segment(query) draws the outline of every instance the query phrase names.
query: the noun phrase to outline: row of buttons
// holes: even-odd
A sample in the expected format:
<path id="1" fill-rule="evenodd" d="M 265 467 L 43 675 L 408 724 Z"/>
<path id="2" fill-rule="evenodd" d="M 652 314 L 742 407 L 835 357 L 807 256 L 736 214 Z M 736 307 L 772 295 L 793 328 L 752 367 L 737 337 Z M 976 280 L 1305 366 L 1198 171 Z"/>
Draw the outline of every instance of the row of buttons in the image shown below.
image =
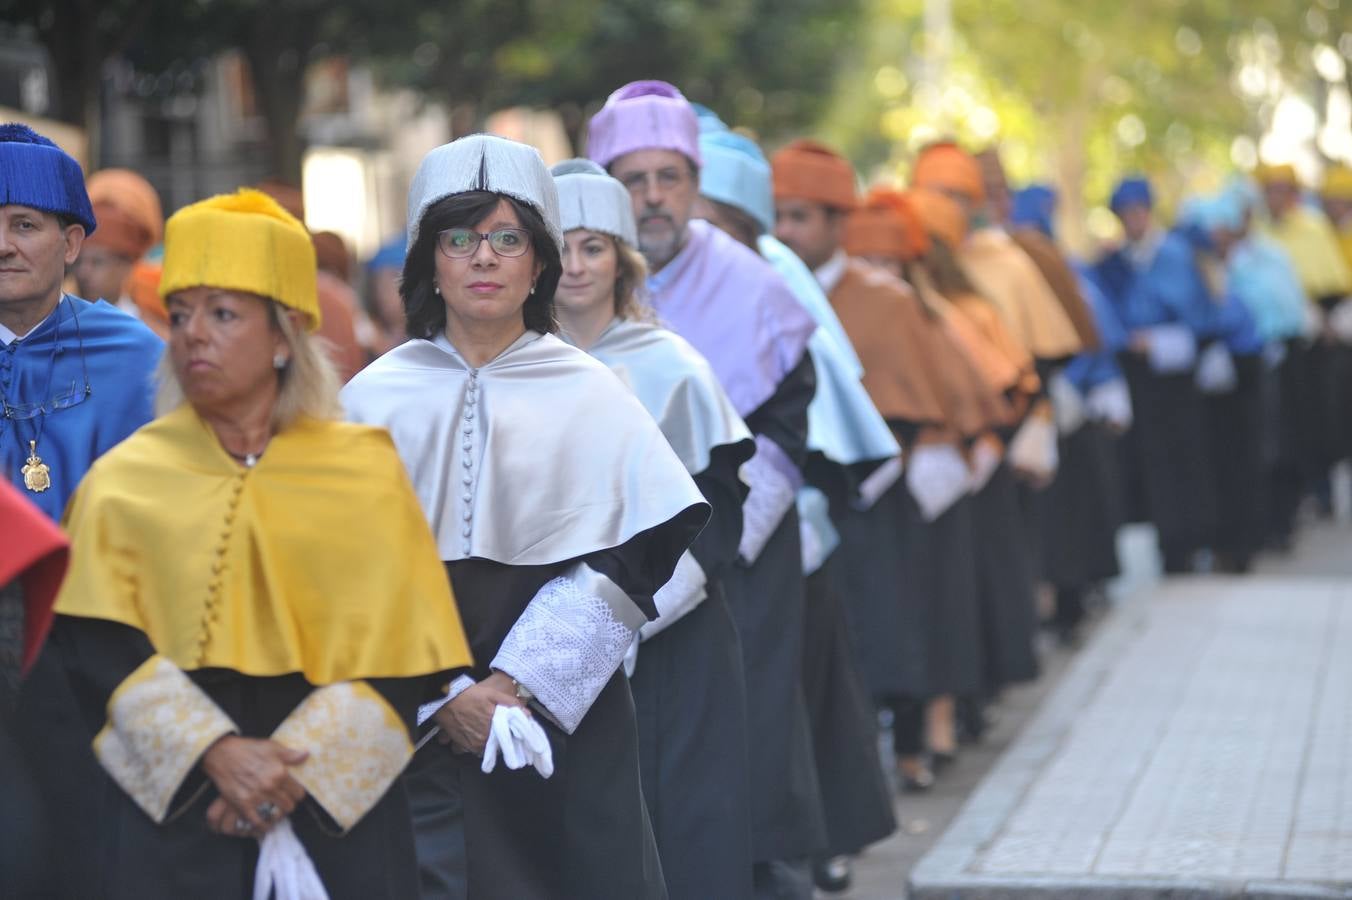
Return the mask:
<path id="1" fill-rule="evenodd" d="M 470 557 L 471 551 L 473 485 L 473 462 L 472 458 L 475 411 L 478 388 L 478 370 L 470 370 L 470 379 L 466 391 L 462 430 L 462 446 L 463 454 L 462 465 L 465 470 L 462 480 L 464 488 L 462 498 L 464 502 L 462 534 L 463 539 L 462 548 L 464 557 Z"/>
<path id="2" fill-rule="evenodd" d="M 219 619 L 219 609 L 224 581 L 224 574 L 227 567 L 226 559 L 233 527 L 248 472 L 241 471 L 235 478 L 231 486 L 231 493 L 213 563 L 211 569 L 212 575 L 208 587 L 202 623 L 198 638 L 197 667 L 205 664 L 206 651 L 210 641 L 212 628 Z"/>

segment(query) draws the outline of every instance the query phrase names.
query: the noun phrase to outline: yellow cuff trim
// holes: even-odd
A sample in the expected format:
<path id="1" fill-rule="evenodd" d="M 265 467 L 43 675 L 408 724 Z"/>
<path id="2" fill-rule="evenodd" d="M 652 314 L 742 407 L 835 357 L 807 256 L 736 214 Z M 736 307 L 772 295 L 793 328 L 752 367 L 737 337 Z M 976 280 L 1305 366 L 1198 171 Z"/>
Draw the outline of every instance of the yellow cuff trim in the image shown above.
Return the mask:
<path id="1" fill-rule="evenodd" d="M 151 657 L 117 687 L 107 703 L 108 722 L 93 741 L 95 755 L 111 777 L 156 823 L 164 822 L 172 798 L 206 749 L 219 737 L 237 730 L 230 718 L 177 667 L 159 655 Z"/>
<path id="2" fill-rule="evenodd" d="M 354 826 L 381 798 L 405 767 L 413 751 L 406 727 L 386 701 L 366 682 L 341 682 L 316 689 L 284 720 L 271 737 L 289 748 L 309 751 L 307 762 L 292 769 L 292 774 L 345 832 Z"/>

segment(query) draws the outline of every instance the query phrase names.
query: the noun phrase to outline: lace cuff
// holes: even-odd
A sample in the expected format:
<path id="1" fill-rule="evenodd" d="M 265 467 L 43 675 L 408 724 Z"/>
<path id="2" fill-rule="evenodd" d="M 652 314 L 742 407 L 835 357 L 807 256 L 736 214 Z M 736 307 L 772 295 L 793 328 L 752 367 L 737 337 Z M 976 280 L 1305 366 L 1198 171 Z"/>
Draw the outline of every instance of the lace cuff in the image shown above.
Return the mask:
<path id="1" fill-rule="evenodd" d="M 292 775 L 344 831 L 350 830 L 384 795 L 407 763 L 413 752 L 407 729 L 393 708 L 365 681 L 335 683 L 313 690 L 272 733 L 272 739 L 289 747 L 310 752 L 305 762 L 291 769 Z"/>
<path id="2" fill-rule="evenodd" d="M 738 554 L 748 563 L 754 563 L 788 511 L 795 503 L 797 484 L 796 470 L 784 451 L 765 436 L 756 435 L 757 452 L 742 468 L 741 473 L 751 490 L 743 506 L 743 529 Z"/>
<path id="3" fill-rule="evenodd" d="M 1163 324 L 1144 329 L 1148 339 L 1148 361 L 1152 371 L 1161 374 L 1175 374 L 1190 369 L 1196 360 L 1197 348 L 1195 337 L 1186 325 L 1178 324 Z"/>
<path id="4" fill-rule="evenodd" d="M 671 580 L 655 593 L 654 599 L 659 615 L 657 619 L 643 624 L 639 631 L 640 639 L 646 641 L 675 623 L 707 598 L 707 578 L 702 568 L 690 552 L 686 551 L 678 560 Z"/>
<path id="5" fill-rule="evenodd" d="M 617 611 L 614 601 L 582 589 L 575 577 L 559 576 L 542 586 L 510 631 L 490 666 L 507 674 L 525 686 L 567 734 L 574 732 L 602 689 L 617 670 L 640 622 Z M 584 566 L 579 567 L 595 577 L 586 580 L 605 579 Z M 641 621 L 642 613 L 620 592 Z"/>
<path id="6" fill-rule="evenodd" d="M 238 730 L 233 722 L 184 672 L 163 656 L 152 656 L 118 686 L 107 703 L 107 723 L 93 741 L 95 756 L 113 779 L 155 823 L 164 823 L 173 797 L 202 755 L 218 738 Z"/>
<path id="7" fill-rule="evenodd" d="M 805 486 L 798 491 L 797 498 L 800 531 L 802 568 L 804 575 L 811 575 L 822 566 L 839 545 L 840 537 L 830 517 L 829 502 L 822 492 L 812 486 Z"/>

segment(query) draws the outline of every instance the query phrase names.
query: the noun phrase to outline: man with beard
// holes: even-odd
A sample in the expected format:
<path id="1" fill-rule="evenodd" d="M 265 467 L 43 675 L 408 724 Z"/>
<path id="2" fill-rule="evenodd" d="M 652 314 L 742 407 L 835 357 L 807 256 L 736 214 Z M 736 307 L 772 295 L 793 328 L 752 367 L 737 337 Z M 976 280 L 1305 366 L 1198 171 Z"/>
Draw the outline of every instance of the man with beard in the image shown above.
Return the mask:
<path id="1" fill-rule="evenodd" d="M 633 202 L 639 247 L 652 271 L 648 284 L 652 306 L 663 321 L 706 356 L 737 410 L 755 436 L 758 451 L 742 472 L 751 489 L 745 505 L 740 560 L 725 577 L 725 588 L 742 643 L 749 711 L 754 878 L 757 895 L 811 898 L 810 857 L 824 847 L 825 837 L 801 672 L 804 598 L 798 518 L 794 503 L 807 453 L 807 408 L 815 389 L 815 374 L 806 344 L 817 326 L 771 267 L 753 252 L 707 222 L 692 219 L 701 162 L 697 114 L 677 88 L 662 81 L 640 81 L 616 90 L 590 123 L 588 155 L 626 186 Z"/>

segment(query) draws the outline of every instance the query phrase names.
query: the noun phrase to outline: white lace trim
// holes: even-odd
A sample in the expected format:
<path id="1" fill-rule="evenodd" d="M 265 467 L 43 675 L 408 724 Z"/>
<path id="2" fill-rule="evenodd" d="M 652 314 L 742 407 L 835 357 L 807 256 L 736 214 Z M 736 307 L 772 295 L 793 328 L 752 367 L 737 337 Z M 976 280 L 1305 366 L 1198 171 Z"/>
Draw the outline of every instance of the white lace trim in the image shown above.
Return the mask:
<path id="1" fill-rule="evenodd" d="M 672 578 L 654 594 L 654 603 L 658 612 L 658 618 L 643 625 L 639 631 L 641 640 L 646 641 L 678 621 L 707 598 L 707 578 L 702 568 L 690 552 L 686 551 L 678 560 Z"/>
<path id="2" fill-rule="evenodd" d="M 526 686 L 566 732 L 572 734 L 620 664 L 634 633 L 603 598 L 583 592 L 570 578 L 558 577 L 542 586 L 508 634 L 491 665 Z"/>
<path id="3" fill-rule="evenodd" d="M 739 548 L 740 557 L 748 563 L 754 563 L 796 499 L 796 486 L 774 462 L 774 457 L 786 458 L 782 450 L 769 439 L 756 435 L 757 452 L 741 469 L 742 478 L 751 488 L 743 506 L 743 528 Z"/>

